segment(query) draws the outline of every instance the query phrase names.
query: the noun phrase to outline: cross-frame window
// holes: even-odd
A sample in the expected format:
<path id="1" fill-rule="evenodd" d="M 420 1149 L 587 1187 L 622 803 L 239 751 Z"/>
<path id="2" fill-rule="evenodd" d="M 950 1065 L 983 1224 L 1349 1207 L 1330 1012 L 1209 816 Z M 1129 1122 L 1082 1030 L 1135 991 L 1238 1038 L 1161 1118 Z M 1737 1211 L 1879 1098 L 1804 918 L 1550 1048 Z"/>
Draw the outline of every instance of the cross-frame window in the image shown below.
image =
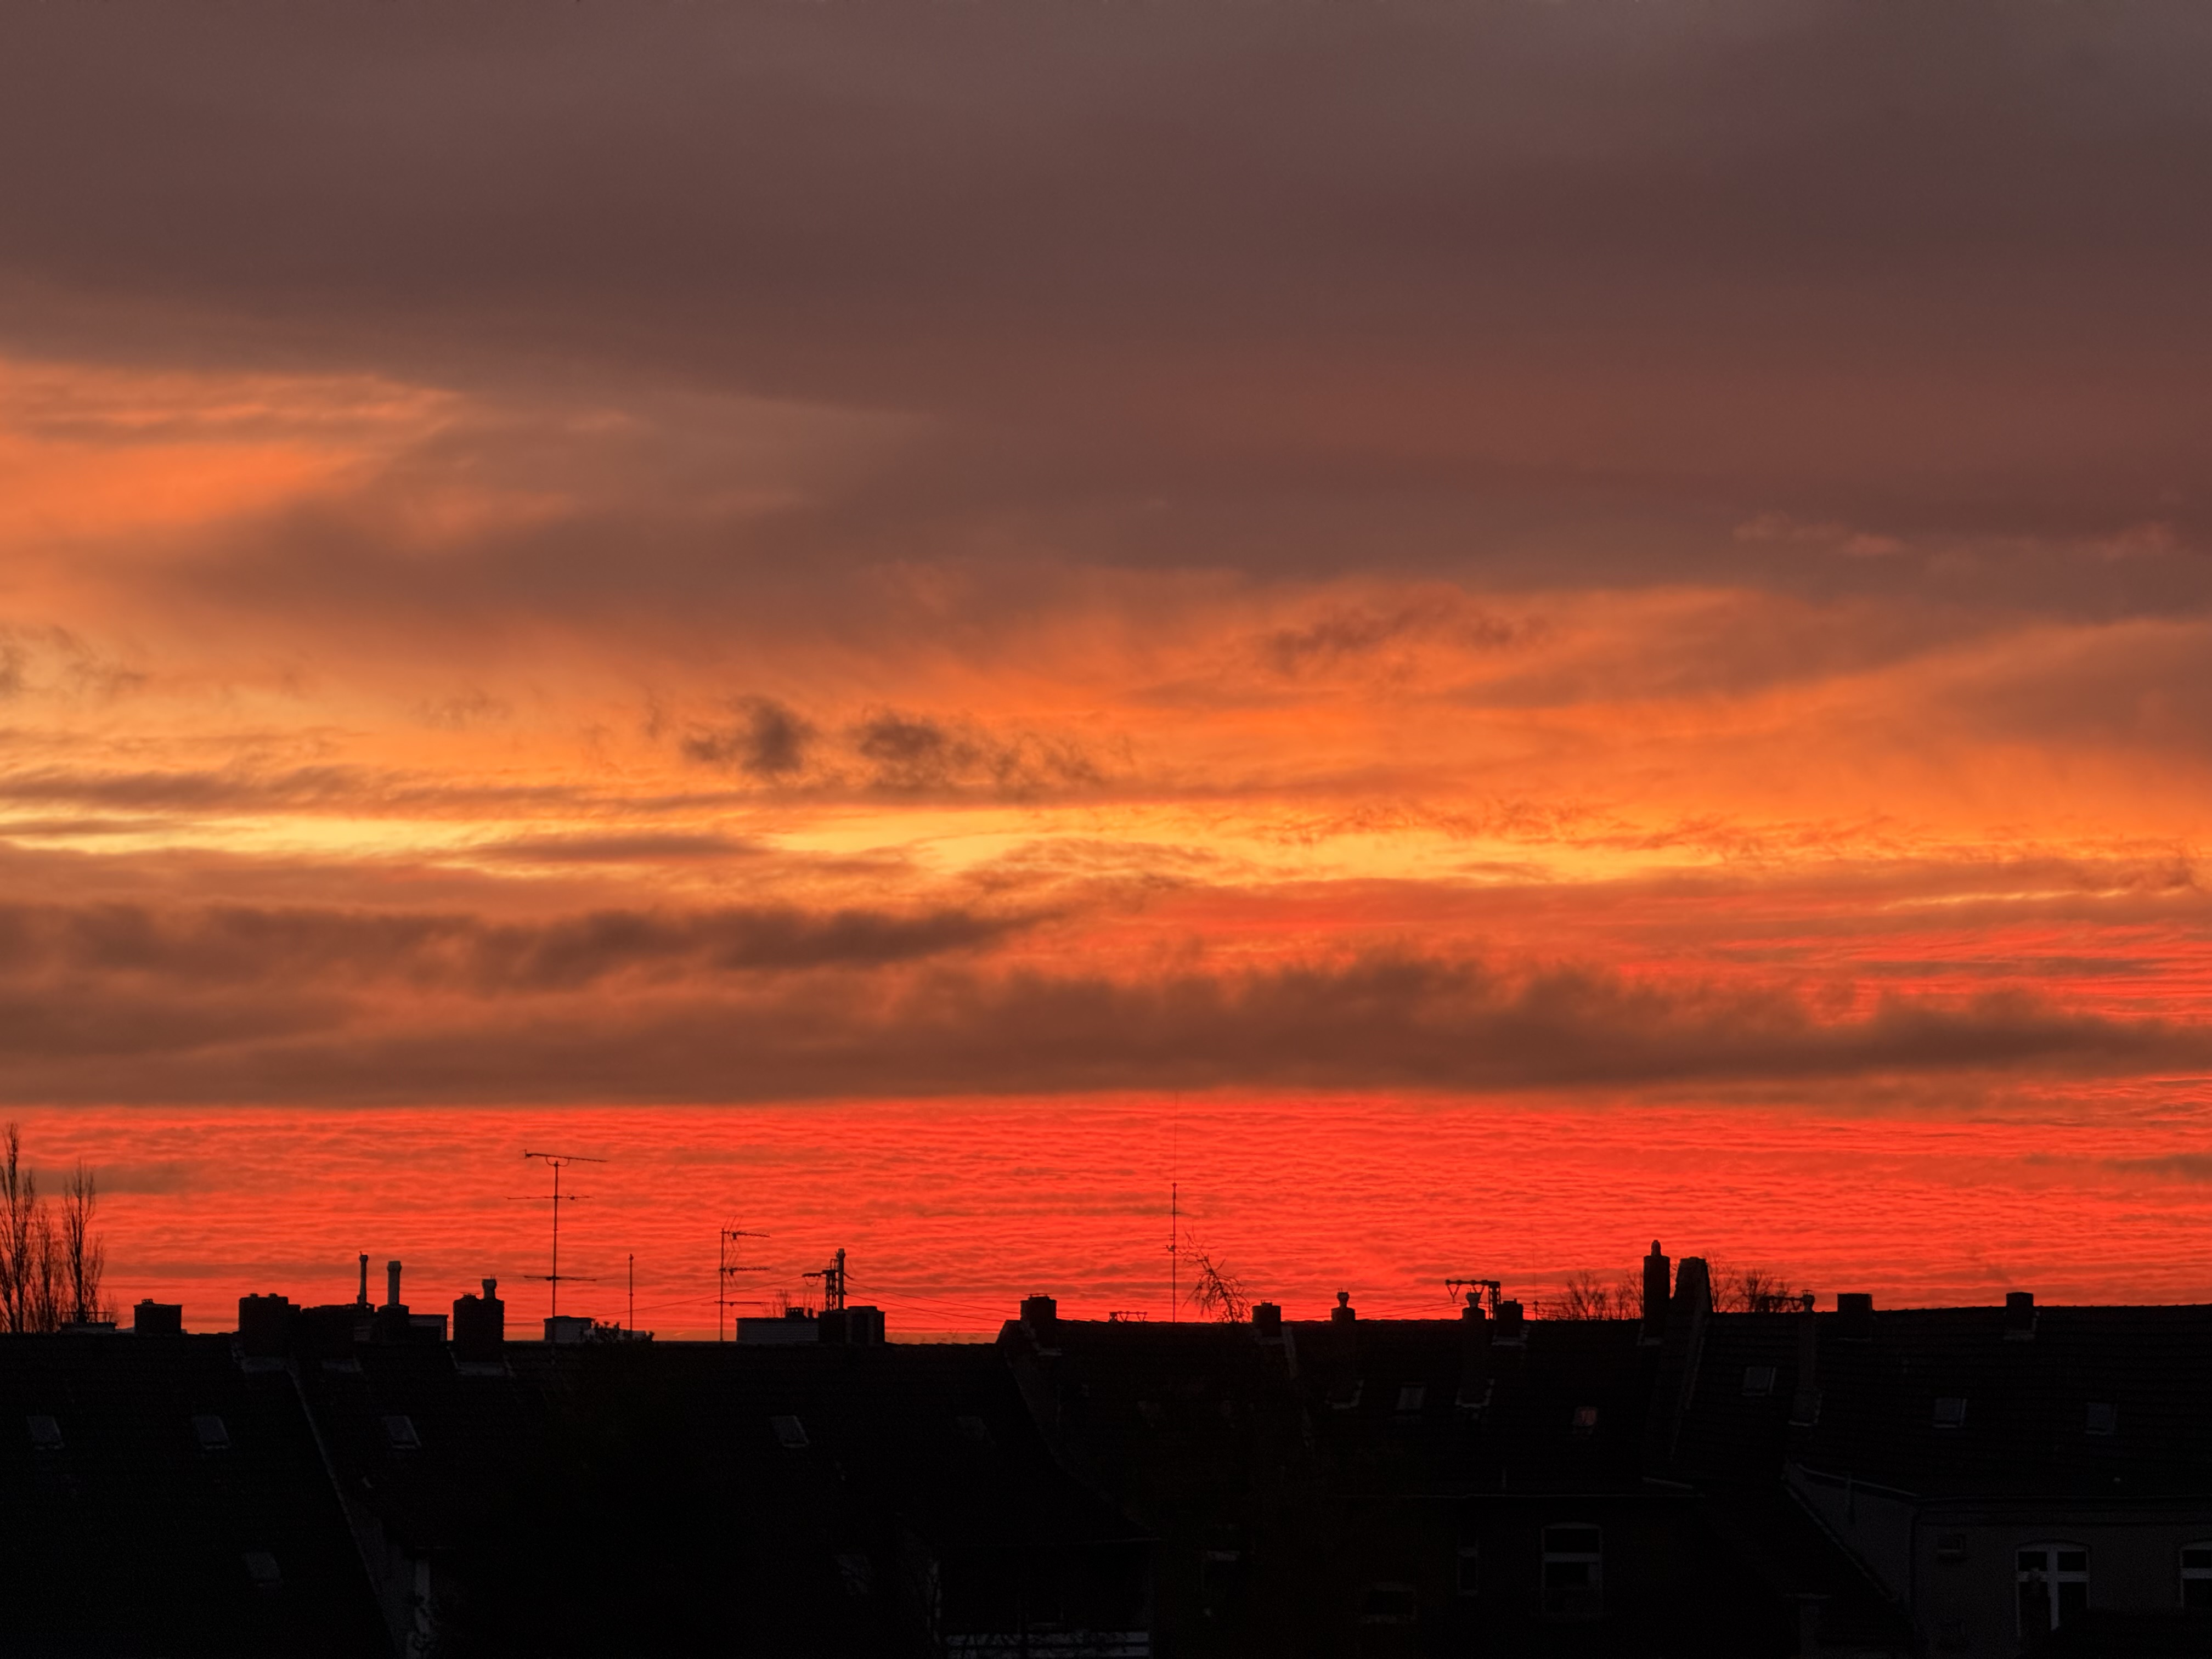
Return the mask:
<path id="1" fill-rule="evenodd" d="M 2057 1628 L 2068 1619 L 2085 1609 L 2087 1604 L 2089 1552 L 2079 1543 L 2036 1543 L 2018 1550 L 2016 1576 L 2020 1631 L 2023 1637 Z"/>

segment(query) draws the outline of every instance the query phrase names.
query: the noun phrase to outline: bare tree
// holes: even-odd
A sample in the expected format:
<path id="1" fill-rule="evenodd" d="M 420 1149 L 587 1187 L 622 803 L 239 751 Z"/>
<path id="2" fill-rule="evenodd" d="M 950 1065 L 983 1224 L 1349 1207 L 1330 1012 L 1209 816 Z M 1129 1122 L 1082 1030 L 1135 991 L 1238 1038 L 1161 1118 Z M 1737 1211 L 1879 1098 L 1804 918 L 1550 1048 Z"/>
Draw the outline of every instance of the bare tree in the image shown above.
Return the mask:
<path id="1" fill-rule="evenodd" d="M 1769 1313 L 1793 1310 L 1800 1307 L 1804 1292 L 1770 1269 L 1756 1266 L 1742 1267 L 1717 1267 L 1711 1276 L 1715 1309 L 1719 1311 Z"/>
<path id="2" fill-rule="evenodd" d="M 35 1218 L 39 1208 L 34 1174 L 21 1164 L 20 1126 L 10 1121 L 0 1133 L 0 1321 L 10 1333 L 35 1328 L 28 1322 L 32 1286 L 37 1276 L 34 1265 Z"/>
<path id="3" fill-rule="evenodd" d="M 1194 1264 L 1194 1281 L 1187 1298 L 1207 1317 L 1223 1323 L 1242 1323 L 1250 1319 L 1250 1300 L 1237 1277 L 1224 1263 L 1218 1261 L 1200 1247 L 1194 1236 L 1185 1233 L 1184 1252 Z"/>
<path id="4" fill-rule="evenodd" d="M 64 1194 L 62 1243 L 70 1321 L 81 1322 L 98 1321 L 106 1316 L 100 1302 L 105 1261 L 104 1237 L 90 1231 L 97 1206 L 96 1176 L 80 1160 Z"/>
<path id="5" fill-rule="evenodd" d="M 72 1321 L 93 1321 L 104 1316 L 99 1300 L 105 1263 L 105 1239 L 91 1231 L 96 1207 L 96 1177 L 81 1164 L 64 1192 L 58 1225 L 49 1205 L 39 1196 L 35 1173 L 22 1162 L 20 1127 L 11 1122 L 0 1130 L 0 1327 L 15 1333 L 52 1331 Z"/>
<path id="6" fill-rule="evenodd" d="M 1640 1288 L 1624 1280 L 1607 1287 L 1594 1273 L 1581 1271 L 1571 1276 L 1559 1297 L 1547 1301 L 1541 1308 L 1545 1317 L 1561 1320 L 1583 1321 L 1629 1319 L 1640 1316 Z"/>

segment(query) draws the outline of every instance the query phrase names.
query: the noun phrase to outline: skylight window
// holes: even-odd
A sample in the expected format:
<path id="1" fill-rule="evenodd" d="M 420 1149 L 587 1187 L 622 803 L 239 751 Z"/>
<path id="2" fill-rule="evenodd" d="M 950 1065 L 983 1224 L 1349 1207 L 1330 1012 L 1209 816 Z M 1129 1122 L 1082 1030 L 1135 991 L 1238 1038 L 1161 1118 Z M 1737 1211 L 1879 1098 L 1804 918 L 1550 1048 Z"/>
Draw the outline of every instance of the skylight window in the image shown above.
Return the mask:
<path id="1" fill-rule="evenodd" d="M 58 1420 L 51 1415 L 34 1414 L 26 1417 L 27 1428 L 32 1446 L 38 1451 L 58 1452 L 64 1449 L 64 1439 Z"/>
<path id="2" fill-rule="evenodd" d="M 1963 1426 L 1966 1418 L 1967 1401 L 1963 1397 L 1946 1396 L 1937 1398 L 1934 1403 L 1932 1424 L 1936 1428 L 1954 1429 Z"/>
<path id="3" fill-rule="evenodd" d="M 1425 1385 L 1412 1384 L 1401 1387 L 1398 1391 L 1395 1409 L 1399 1414 L 1418 1414 L 1422 1409 L 1425 1400 L 1426 1389 Z"/>
<path id="4" fill-rule="evenodd" d="M 805 1449 L 811 1443 L 800 1419 L 795 1415 L 780 1414 L 770 1417 L 770 1425 L 778 1443 L 787 1449 Z"/>
<path id="5" fill-rule="evenodd" d="M 248 1551 L 242 1553 L 242 1560 L 249 1579 L 257 1591 L 264 1594 L 273 1594 L 281 1589 L 283 1583 L 281 1569 L 275 1557 L 267 1551 Z"/>
<path id="6" fill-rule="evenodd" d="M 1743 1368 L 1741 1392 L 1745 1397 L 1771 1397 L 1775 1386 L 1777 1369 L 1771 1365 L 1750 1365 Z"/>
<path id="7" fill-rule="evenodd" d="M 2085 1433 L 2095 1436 L 2111 1436 L 2117 1432 L 2118 1416 L 2116 1405 L 2109 1402 L 2090 1402 L 2087 1404 L 2085 1418 Z"/>
<path id="8" fill-rule="evenodd" d="M 1599 1408 L 1594 1405 L 1581 1405 L 1574 1408 L 1571 1421 L 1572 1431 L 1578 1435 L 1589 1435 L 1594 1433 L 1599 1420 Z"/>
<path id="9" fill-rule="evenodd" d="M 229 1448 L 230 1441 L 223 1418 L 213 1413 L 193 1414 L 191 1424 L 198 1443 L 203 1451 L 214 1452 L 226 1450 Z"/>
<path id="10" fill-rule="evenodd" d="M 394 1450 L 409 1451 L 419 1449 L 422 1443 L 416 1427 L 409 1415 L 394 1413 L 383 1417 L 383 1425 L 389 1444 Z"/>
<path id="11" fill-rule="evenodd" d="M 991 1444 L 993 1437 L 988 1424 L 980 1415 L 967 1413 L 959 1415 L 956 1419 L 958 1429 L 966 1438 L 979 1444 Z"/>

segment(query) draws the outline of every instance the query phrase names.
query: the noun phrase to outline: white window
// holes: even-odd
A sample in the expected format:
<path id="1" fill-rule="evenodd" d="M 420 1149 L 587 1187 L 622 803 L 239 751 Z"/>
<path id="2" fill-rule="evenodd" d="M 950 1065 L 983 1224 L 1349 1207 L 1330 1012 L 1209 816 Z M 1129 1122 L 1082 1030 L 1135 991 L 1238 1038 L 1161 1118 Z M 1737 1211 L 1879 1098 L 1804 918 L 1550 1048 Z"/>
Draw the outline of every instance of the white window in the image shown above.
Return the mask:
<path id="1" fill-rule="evenodd" d="M 2180 1552 L 2180 1601 L 2184 1608 L 2212 1608 L 2212 1540 L 2185 1546 Z"/>
<path id="2" fill-rule="evenodd" d="M 1602 1613 L 1602 1542 L 1601 1528 L 1587 1523 L 1559 1523 L 1543 1528 L 1541 1583 L 1544 1615 L 1554 1619 L 1592 1619 Z"/>
<path id="3" fill-rule="evenodd" d="M 2033 1544 L 2018 1551 L 2016 1573 L 2020 1629 L 2023 1636 L 2057 1628 L 2067 1617 L 2084 1610 L 2087 1605 L 2088 1550 L 2075 1543 Z"/>

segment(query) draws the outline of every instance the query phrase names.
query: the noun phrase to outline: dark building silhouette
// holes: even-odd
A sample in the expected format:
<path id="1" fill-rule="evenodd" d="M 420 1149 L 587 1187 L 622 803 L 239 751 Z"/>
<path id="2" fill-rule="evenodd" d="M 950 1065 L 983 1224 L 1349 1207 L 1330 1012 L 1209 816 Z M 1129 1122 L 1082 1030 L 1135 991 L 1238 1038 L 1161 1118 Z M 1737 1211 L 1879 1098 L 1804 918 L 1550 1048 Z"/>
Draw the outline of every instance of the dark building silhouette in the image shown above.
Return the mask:
<path id="1" fill-rule="evenodd" d="M 243 1298 L 236 1335 L 185 1335 L 156 1304 L 128 1332 L 0 1338 L 0 1567 L 9 1653 L 84 1655 L 933 1654 L 1648 1656 L 2174 1655 L 2212 1650 L 2212 1307 L 1886 1310 L 1847 1295 L 1833 1312 L 1716 1313 L 1703 1261 L 1672 1266 L 1654 1247 L 1641 1318 L 1532 1320 L 1511 1300 L 1442 1320 L 1364 1319 L 1346 1296 L 1321 1320 L 1291 1320 L 1268 1302 L 1237 1324 L 1062 1320 L 1051 1297 L 1029 1297 L 993 1345 L 887 1345 L 875 1310 L 795 1322 L 773 1342 L 661 1344 L 582 1319 L 557 1340 L 509 1342 L 495 1284 L 454 1304 L 451 1327 L 400 1302 L 395 1263 L 384 1301 L 299 1308 L 280 1296 Z"/>

